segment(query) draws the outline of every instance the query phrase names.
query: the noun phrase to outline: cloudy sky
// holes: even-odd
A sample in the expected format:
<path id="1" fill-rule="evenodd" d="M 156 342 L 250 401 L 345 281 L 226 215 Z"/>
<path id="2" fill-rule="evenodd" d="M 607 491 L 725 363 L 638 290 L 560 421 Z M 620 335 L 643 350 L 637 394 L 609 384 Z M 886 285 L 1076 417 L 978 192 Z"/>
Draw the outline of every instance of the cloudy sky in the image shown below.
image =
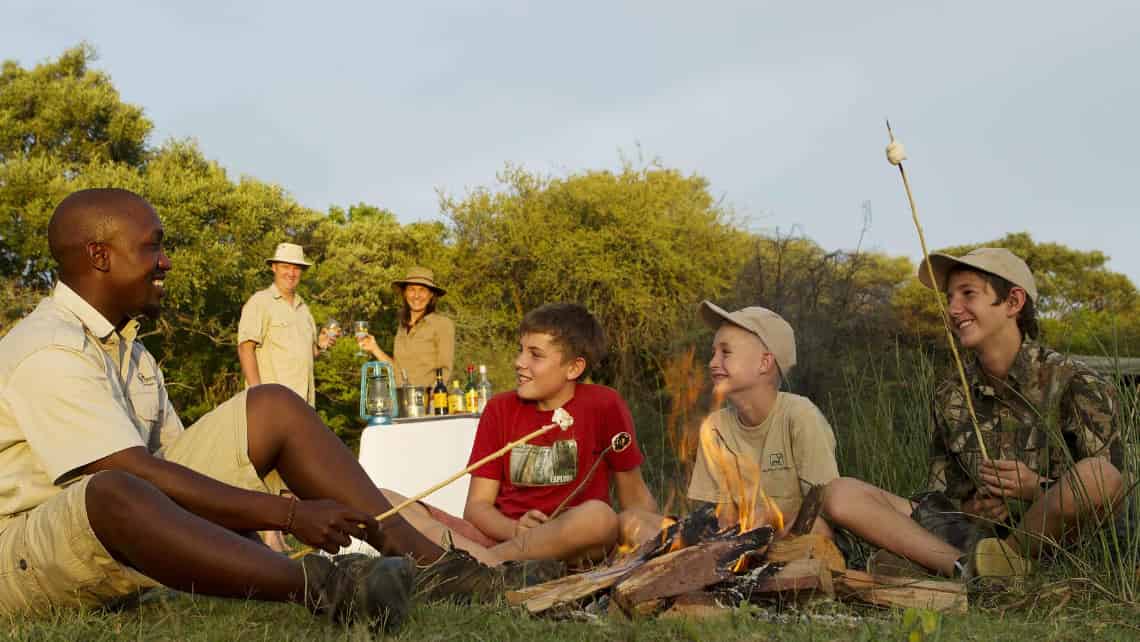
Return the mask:
<path id="1" fill-rule="evenodd" d="M 803 233 L 830 249 L 854 247 L 863 225 L 863 201 L 870 201 L 873 215 L 864 246 L 913 257 L 920 254 L 900 180 L 883 158 L 886 116 L 909 151 L 908 169 L 929 241 L 934 246 L 989 240 L 1014 231 L 1111 255 L 1110 266 L 1140 283 L 1140 171 L 1135 154 L 1140 145 L 1140 3 L 1133 1 L 1039 2 L 592 2 L 188 2 L 174 3 L 1 0 L 0 57 L 32 66 L 83 40 L 93 44 L 125 100 L 143 106 L 156 127 L 156 140 L 191 137 L 233 173 L 282 184 L 304 204 L 319 209 L 363 201 L 392 209 L 405 221 L 439 216 L 436 189 L 459 195 L 471 187 L 489 186 L 507 161 L 548 175 L 619 166 L 622 158 L 658 158 L 666 165 L 708 177 L 715 195 L 734 208 L 753 230 Z"/>

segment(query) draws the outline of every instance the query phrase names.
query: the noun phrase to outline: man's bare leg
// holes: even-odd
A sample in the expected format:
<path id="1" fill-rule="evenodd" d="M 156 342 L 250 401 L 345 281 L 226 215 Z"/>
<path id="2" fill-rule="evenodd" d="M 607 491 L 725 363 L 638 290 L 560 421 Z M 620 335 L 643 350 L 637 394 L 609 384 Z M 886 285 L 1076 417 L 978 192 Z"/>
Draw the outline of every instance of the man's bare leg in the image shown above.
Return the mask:
<path id="1" fill-rule="evenodd" d="M 955 563 L 964 553 L 930 533 L 910 517 L 913 507 L 912 502 L 854 478 L 839 478 L 827 485 L 822 513 L 830 523 L 847 529 L 878 547 L 886 549 L 949 577 L 954 575 Z"/>
<path id="2" fill-rule="evenodd" d="M 112 556 L 167 586 L 180 590 L 218 596 L 255 598 L 265 600 L 303 602 L 305 589 L 305 578 L 301 565 L 254 541 L 199 517 L 180 507 L 149 482 L 120 471 L 105 471 L 94 476 L 88 483 L 86 494 L 89 521 L 96 536 Z"/>
<path id="3" fill-rule="evenodd" d="M 349 507 L 377 516 L 393 507 L 360 466 L 356 458 L 322 422 L 313 409 L 297 395 L 283 386 L 270 384 L 254 387 L 247 391 L 246 407 L 250 458 L 259 475 L 264 476 L 273 470 L 277 471 L 293 493 L 301 499 L 333 499 Z M 431 562 L 443 555 L 443 547 L 420 532 L 400 515 L 385 519 L 379 535 L 368 543 L 387 555 L 409 554 L 421 562 Z"/>
<path id="4" fill-rule="evenodd" d="M 1122 474 L 1104 458 L 1096 457 L 1082 460 L 1073 466 L 1040 498 L 1027 510 L 1022 519 L 1021 530 L 1031 537 L 1020 538 L 1017 532 L 1006 538 L 1006 543 L 1018 550 L 1024 550 L 1034 557 L 1039 554 L 1047 541 L 1059 542 L 1080 535 L 1084 526 L 1111 511 L 1113 507 L 1121 498 L 1123 487 Z"/>
<path id="5" fill-rule="evenodd" d="M 568 510 L 553 520 L 527 530 L 515 537 L 492 548 L 490 552 L 504 560 L 535 560 L 554 559 L 566 561 L 571 564 L 582 561 L 601 559 L 618 540 L 619 532 L 618 517 L 608 503 L 597 500 L 590 500 Z"/>

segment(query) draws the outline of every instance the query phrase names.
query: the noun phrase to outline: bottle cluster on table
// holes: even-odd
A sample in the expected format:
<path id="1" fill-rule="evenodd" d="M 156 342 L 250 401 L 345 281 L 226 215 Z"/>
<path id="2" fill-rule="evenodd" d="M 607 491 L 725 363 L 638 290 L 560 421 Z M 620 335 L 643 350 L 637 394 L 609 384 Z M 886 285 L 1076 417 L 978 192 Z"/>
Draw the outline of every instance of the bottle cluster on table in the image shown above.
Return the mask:
<path id="1" fill-rule="evenodd" d="M 476 366 L 469 363 L 466 368 L 466 382 L 461 386 L 459 378 L 453 379 L 449 387 L 443 378 L 443 368 L 436 368 L 436 381 L 430 392 L 430 414 L 438 416 L 469 413 L 474 414 L 482 414 L 488 401 L 493 394 L 493 387 L 488 377 L 486 364 L 478 365 L 478 377 L 476 377 Z"/>

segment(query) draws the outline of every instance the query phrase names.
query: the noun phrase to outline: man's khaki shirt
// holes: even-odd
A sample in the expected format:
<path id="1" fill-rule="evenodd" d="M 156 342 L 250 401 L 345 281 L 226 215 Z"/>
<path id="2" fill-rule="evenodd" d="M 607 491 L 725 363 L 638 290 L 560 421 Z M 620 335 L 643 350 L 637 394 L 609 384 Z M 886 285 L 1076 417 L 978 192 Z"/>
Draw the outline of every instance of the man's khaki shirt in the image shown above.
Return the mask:
<path id="1" fill-rule="evenodd" d="M 723 408 L 701 427 L 700 441 L 688 493 L 690 499 L 721 504 L 732 503 L 742 515 L 750 502 L 761 518 L 766 510 L 763 500 L 764 494 L 777 505 L 787 521 L 800 510 L 805 493 L 813 485 L 824 485 L 838 477 L 835 436 L 827 420 L 808 398 L 779 391 L 774 407 L 760 426 L 743 426 L 734 408 Z"/>
<path id="2" fill-rule="evenodd" d="M 170 402 L 155 359 L 136 338 L 138 324 L 132 320 L 120 331 L 70 288 L 60 282 L 50 296 L 0 340 L 0 531 L 11 516 L 34 508 L 61 491 L 65 485 L 77 478 L 75 471 L 92 462 L 128 448 L 143 446 L 155 454 L 181 434 L 184 428 Z"/>
<path id="3" fill-rule="evenodd" d="M 431 386 L 436 380 L 435 369 L 443 368 L 444 383 L 449 383 L 454 361 L 455 339 L 455 326 L 451 320 L 437 313 L 431 313 L 421 318 L 412 328 L 410 332 L 401 324 L 394 341 L 393 356 L 396 377 L 401 377 L 401 370 L 406 370 L 411 384 L 418 386 Z"/>
<path id="4" fill-rule="evenodd" d="M 1123 471 L 1123 454 L 1120 434 L 1114 423 L 1117 403 L 1113 387 L 1085 365 L 1028 339 L 1023 342 L 1005 381 L 999 381 L 984 373 L 975 357 L 964 364 L 979 427 L 990 457 L 994 459 L 1022 461 L 1037 474 L 1053 479 L 1063 474 L 1075 461 L 1101 455 Z M 955 375 L 946 379 L 936 388 L 933 404 L 933 430 L 930 454 L 929 489 L 944 491 L 950 498 L 961 501 L 968 498 L 983 485 L 977 477 L 982 456 L 959 378 Z"/>
<path id="5" fill-rule="evenodd" d="M 261 383 L 279 383 L 293 390 L 311 405 L 315 405 L 315 389 L 313 369 L 313 352 L 317 337 L 314 319 L 300 295 L 295 293 L 293 304 L 289 304 L 275 285 L 271 286 L 254 294 L 243 307 L 238 329 L 238 345 L 249 340 L 256 344 L 255 353 Z"/>

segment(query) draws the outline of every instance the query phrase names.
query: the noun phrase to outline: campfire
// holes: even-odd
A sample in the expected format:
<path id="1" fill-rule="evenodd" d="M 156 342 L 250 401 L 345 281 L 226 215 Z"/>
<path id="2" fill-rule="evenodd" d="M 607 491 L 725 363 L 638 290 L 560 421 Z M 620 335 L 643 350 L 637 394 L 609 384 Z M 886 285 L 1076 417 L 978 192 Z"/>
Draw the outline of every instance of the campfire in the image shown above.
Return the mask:
<path id="1" fill-rule="evenodd" d="M 522 606 L 533 614 L 548 614 L 587 609 L 591 612 L 617 612 L 630 616 L 701 616 L 717 614 L 744 604 L 841 599 L 888 607 L 918 607 L 937 611 L 964 612 L 968 603 L 964 585 L 947 581 L 879 577 L 846 568 L 843 556 L 830 539 L 810 533 L 822 506 L 822 487 L 813 488 L 805 497 L 794 524 L 784 533 L 784 517 L 777 505 L 763 492 L 757 463 L 737 458 L 725 447 L 711 424 L 712 414 L 700 419 L 697 431 L 690 420 L 704 382 L 700 368 L 696 368 L 693 349 L 671 361 L 664 370 L 666 387 L 674 403 L 668 420 L 670 441 L 683 461 L 693 462 L 698 442 L 711 468 L 715 468 L 729 495 L 739 499 L 735 504 L 719 505 L 732 514 L 720 514 L 709 504 L 678 520 L 666 520 L 658 534 L 634 550 L 619 550 L 615 558 L 599 568 L 507 594 L 508 603 Z M 714 390 L 713 408 L 720 407 L 720 391 Z"/>
<path id="2" fill-rule="evenodd" d="M 587 608 L 593 612 L 617 612 L 629 616 L 700 617 L 718 614 L 747 603 L 764 604 L 834 599 L 851 600 L 886 607 L 917 607 L 936 611 L 965 613 L 967 602 L 966 588 L 957 582 L 873 576 L 845 568 L 843 557 L 829 539 L 808 533 L 821 507 L 821 488 L 811 490 L 795 523 L 786 536 L 777 539 L 778 529 L 769 524 L 745 530 L 739 524 L 721 529 L 714 509 L 705 507 L 666 527 L 653 539 L 599 568 L 507 594 L 508 603 L 525 607 L 531 614 L 555 614 Z"/>

